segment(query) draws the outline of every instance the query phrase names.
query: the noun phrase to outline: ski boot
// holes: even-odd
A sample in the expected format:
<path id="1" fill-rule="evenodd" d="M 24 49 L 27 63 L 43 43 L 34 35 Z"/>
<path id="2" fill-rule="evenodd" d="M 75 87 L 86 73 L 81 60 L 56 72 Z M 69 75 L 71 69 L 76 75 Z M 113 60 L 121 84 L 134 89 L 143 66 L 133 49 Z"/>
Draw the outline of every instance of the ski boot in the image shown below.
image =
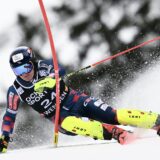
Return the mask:
<path id="1" fill-rule="evenodd" d="M 131 133 L 131 132 L 125 130 L 114 125 L 104 124 L 103 125 L 103 126 L 106 130 L 107 132 L 111 133 L 113 139 L 117 140 L 118 142 L 118 143 L 122 144 L 126 144 L 129 136 Z"/>
<path id="2" fill-rule="evenodd" d="M 155 125 L 154 127 L 153 125 L 153 129 L 156 130 L 158 135 L 160 136 L 160 116 L 159 114 L 156 120 Z"/>

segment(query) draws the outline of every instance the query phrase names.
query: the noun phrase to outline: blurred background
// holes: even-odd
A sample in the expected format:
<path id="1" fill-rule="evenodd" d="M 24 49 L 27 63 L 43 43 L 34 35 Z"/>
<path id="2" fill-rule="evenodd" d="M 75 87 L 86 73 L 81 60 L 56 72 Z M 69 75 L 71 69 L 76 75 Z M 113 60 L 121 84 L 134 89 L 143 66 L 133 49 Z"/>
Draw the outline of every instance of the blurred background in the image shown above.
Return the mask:
<path id="1" fill-rule="evenodd" d="M 50 23 L 54 40 L 59 63 L 65 67 L 67 73 L 73 72 L 98 61 L 139 44 L 160 35 L 160 0 L 71 0 L 58 0 L 55 2 L 51 0 L 43 0 Z M 0 7 L 0 55 L 0 72 L 1 76 L 0 81 L 0 114 L 2 119 L 5 110 L 6 96 L 8 88 L 12 83 L 15 77 L 9 66 L 8 59 L 11 51 L 16 47 L 22 45 L 30 46 L 34 51 L 36 55 L 39 59 L 45 59 L 52 58 L 51 50 L 39 6 L 38 1 L 28 0 L 25 3 L 20 0 L 11 1 L 5 0 Z M 114 103 L 123 89 L 145 70 L 159 61 L 160 51 L 159 45 L 160 41 L 156 42 L 131 52 L 112 60 L 102 64 L 96 67 L 66 79 L 66 83 L 71 87 L 96 97 L 99 97 L 108 103 L 114 106 Z M 20 108 L 20 114 L 18 114 L 18 122 L 16 128 L 15 138 L 19 142 L 13 142 L 10 148 L 16 148 L 29 146 L 37 144 L 44 144 L 44 138 L 46 143 L 52 138 L 53 131 L 48 129 L 53 127 L 53 125 L 41 120 L 38 114 L 30 110 L 30 108 L 22 104 Z M 43 129 L 46 125 L 46 130 Z"/>

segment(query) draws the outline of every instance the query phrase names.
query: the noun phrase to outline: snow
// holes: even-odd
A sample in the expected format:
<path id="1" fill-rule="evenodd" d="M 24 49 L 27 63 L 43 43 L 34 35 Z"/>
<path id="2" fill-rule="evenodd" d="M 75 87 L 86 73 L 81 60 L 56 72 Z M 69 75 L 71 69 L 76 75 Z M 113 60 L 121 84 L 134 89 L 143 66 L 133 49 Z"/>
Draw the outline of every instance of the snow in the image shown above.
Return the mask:
<path id="1" fill-rule="evenodd" d="M 127 43 L 131 43 L 136 35 L 139 33 L 138 27 L 133 26 L 131 27 L 126 27 L 121 29 L 118 33 L 118 38 L 123 42 L 127 44 Z"/>
<path id="2" fill-rule="evenodd" d="M 114 141 L 104 143 L 104 141 L 95 141 L 88 138 L 82 137 L 69 137 L 60 135 L 60 139 L 59 148 L 54 148 L 52 142 L 44 146 L 21 149 L 9 149 L 6 154 L 0 154 L 0 160 L 27 160 L 35 158 L 39 160 L 63 159 L 68 160 L 77 159 L 75 160 L 90 159 L 95 160 L 103 158 L 103 159 L 116 160 L 128 160 L 143 159 L 147 160 L 156 158 L 157 160 L 159 154 L 160 140 L 154 131 L 147 131 L 142 130 L 138 133 L 144 138 L 138 139 L 130 144 L 124 145 L 123 146 L 119 144 Z M 158 63 L 150 68 L 144 72 L 139 74 L 138 78 L 134 81 L 129 83 L 125 89 L 117 99 L 116 103 L 116 107 L 130 107 L 137 108 L 145 110 L 151 110 L 160 113 L 160 109 L 159 107 L 160 103 L 159 96 L 160 85 L 159 84 L 160 80 L 160 76 L 159 72 L 160 64 Z M 38 1 L 29 0 L 25 1 L 19 0 L 9 1 L 11 0 L 6 0 L 1 3 L 0 10 L 0 15 L 1 25 L 0 32 L 9 27 L 15 23 L 17 13 L 29 14 L 35 10 L 39 10 Z M 0 68 L 1 78 L 1 89 L 3 89 L 3 86 L 7 86 L 14 80 L 14 76 L 9 66 L 8 61 L 9 54 L 12 49 L 17 45 L 18 41 L 14 42 L 15 33 L 9 30 L 10 34 L 10 38 L 9 43 L 5 44 L 1 49 L 1 53 L 6 53 L 4 54 L 0 54 L 0 64 L 6 68 Z M 118 15 L 114 21 L 114 24 L 110 23 L 108 24 L 112 25 L 107 27 L 112 27 L 120 21 Z M 115 18 L 110 9 L 109 11 L 104 13 L 104 18 L 102 15 L 102 21 L 107 14 Z M 49 6 L 53 3 L 51 0 L 45 0 L 45 5 Z M 5 97 L 0 91 L 0 101 L 5 101 Z M 62 59 L 62 62 L 67 63 L 70 59 L 67 54 L 68 58 Z M 90 62 L 90 56 L 88 60 L 84 65 L 92 63 L 95 59 Z M 63 1 L 55 1 L 54 4 L 58 5 Z M 69 48 L 67 48 L 67 42 L 64 48 L 70 50 L 69 52 L 74 52 Z M 61 45 L 65 41 L 59 41 L 57 45 Z M 47 43 L 44 52 L 49 48 Z M 68 41 L 68 37 L 63 37 L 64 40 Z M 120 15 L 123 15 L 123 11 L 120 9 Z M 107 49 L 102 46 L 103 50 L 107 50 Z M 102 54 L 99 58 L 103 57 L 103 52 Z M 73 145 L 69 147 L 65 147 L 68 145 Z M 16 35 L 16 41 L 18 38 Z M 91 144 L 89 145 L 84 145 L 85 144 Z M 83 144 L 81 147 L 80 144 Z M 12 7 L 16 5 L 16 7 Z"/>
<path id="3" fill-rule="evenodd" d="M 10 26 L 15 22 L 16 17 L 18 13 L 22 13 L 27 14 L 28 10 L 33 11 L 34 8 L 39 6 L 37 6 L 38 1 L 36 1 L 28 0 L 24 2 L 25 1 L 17 0 L 12 1 L 8 0 L 6 0 L 2 2 L 0 6 L 0 14 L 1 12 L 0 16 L 1 24 L 0 32 L 1 32 Z M 14 6 L 16 7 L 13 7 Z"/>
<path id="4" fill-rule="evenodd" d="M 150 111 L 151 110 L 155 112 L 160 112 L 160 106 L 159 108 L 160 102 L 159 94 L 160 88 L 160 84 L 159 86 L 160 79 L 159 70 L 160 66 L 160 62 L 157 62 L 151 66 L 145 71 L 138 74 L 136 79 L 133 81 L 129 82 L 129 83 L 125 89 L 124 87 L 124 91 L 122 91 L 117 100 L 116 105 L 118 107 L 120 105 L 124 107 L 138 108 L 144 110 Z"/>
<path id="5" fill-rule="evenodd" d="M 124 12 L 123 8 L 115 6 L 111 7 L 109 7 L 108 10 L 104 10 L 104 11 L 101 17 L 102 22 L 109 28 L 110 28 L 110 29 L 115 27 L 120 21 L 124 14 Z M 106 20 L 107 18 L 107 22 Z"/>
<path id="6" fill-rule="evenodd" d="M 38 10 L 39 10 L 39 5 L 38 0 L 25 0 L 27 1 L 17 0 L 12 1 L 10 0 L 6 0 L 2 2 L 1 1 L 0 10 L 0 19 L 1 23 L 0 32 L 4 31 L 7 27 L 9 29 L 10 26 L 14 23 L 17 16 L 17 14 L 23 13 L 24 15 L 28 15 L 32 13 L 33 11 Z M 46 7 L 50 6 L 54 4 L 54 6 L 59 4 L 61 2 L 53 2 L 50 0 L 45 0 L 44 3 L 45 7 Z"/>
<path id="7" fill-rule="evenodd" d="M 35 158 L 39 160 L 45 160 L 43 159 L 49 160 L 56 159 L 75 160 L 89 159 L 94 160 L 101 159 L 120 160 L 118 159 L 128 160 L 143 159 L 147 160 L 157 158 L 159 153 L 160 141 L 159 137 L 155 137 L 153 138 L 139 139 L 131 144 L 125 145 L 121 145 L 116 143 L 100 144 L 77 146 L 63 147 L 55 148 L 52 146 L 46 146 L 34 148 L 16 150 L 12 151 L 8 151 L 8 153 L 0 155 L 0 159 L 5 160 L 9 160 L 13 159 L 18 160 L 24 160 L 33 159 Z"/>
<path id="8" fill-rule="evenodd" d="M 60 135 L 59 147 L 55 149 L 51 141 L 49 145 L 47 145 L 34 147 L 30 148 L 14 150 L 10 150 L 5 154 L 0 154 L 0 160 L 8 160 L 12 159 L 21 160 L 26 160 L 35 158 L 39 160 L 43 160 L 45 159 L 49 160 L 54 159 L 76 160 L 89 159 L 96 160 L 102 158 L 113 160 L 121 159 L 126 160 L 144 159 L 147 160 L 156 158 L 157 160 L 159 154 L 160 138 L 156 135 L 156 131 L 150 130 L 138 129 L 132 128 L 136 134 L 139 138 L 135 139 L 134 141 L 130 143 L 125 145 L 121 145 L 113 141 L 95 141 L 89 138 L 77 136 L 73 137 L 70 136 Z M 159 68 L 160 67 L 159 63 L 154 65 L 139 75 L 137 79 L 128 85 L 126 88 L 118 98 L 117 103 L 118 106 L 126 106 L 126 105 L 130 106 L 131 105 L 136 107 L 134 108 L 144 109 L 148 109 L 144 107 L 149 105 L 150 110 L 160 112 L 160 107 L 159 109 L 160 102 L 158 98 L 159 94 Z"/>
<path id="9" fill-rule="evenodd" d="M 108 50 L 108 46 L 104 43 L 105 44 L 101 44 L 97 46 L 94 46 L 90 48 L 86 57 L 82 64 L 82 67 L 85 67 L 89 65 L 87 64 L 92 64 L 102 60 L 103 59 L 110 56 L 109 53 L 107 57 L 106 54 L 106 53 L 110 52 Z"/>

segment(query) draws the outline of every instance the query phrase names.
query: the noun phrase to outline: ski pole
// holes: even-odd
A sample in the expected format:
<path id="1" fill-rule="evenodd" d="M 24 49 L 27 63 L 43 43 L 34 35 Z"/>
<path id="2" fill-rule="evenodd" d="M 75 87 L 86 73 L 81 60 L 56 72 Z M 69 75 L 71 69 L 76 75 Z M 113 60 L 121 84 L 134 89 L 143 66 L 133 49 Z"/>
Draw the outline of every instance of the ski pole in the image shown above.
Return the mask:
<path id="1" fill-rule="evenodd" d="M 44 5 L 43 4 L 43 0 L 39 0 L 39 3 L 41 10 L 44 20 L 45 25 L 48 35 L 49 39 L 52 52 L 53 61 L 55 73 L 56 85 L 56 108 L 55 119 L 54 136 L 54 144 L 56 148 L 58 144 L 58 130 L 59 120 L 60 104 L 60 92 L 59 75 L 59 71 L 57 57 L 54 44 L 53 38 L 50 27 L 49 23 L 45 9 Z"/>
<path id="2" fill-rule="evenodd" d="M 97 62 L 90 65 L 81 69 L 70 73 L 65 75 L 64 78 L 67 78 L 73 75 L 81 72 L 88 69 L 96 66 L 105 62 L 109 60 L 111 60 L 117 57 L 127 53 L 131 51 L 135 50 L 151 43 L 155 41 L 160 40 L 160 36 L 159 36 L 157 37 L 156 37 L 150 40 L 144 42 L 140 44 L 128 49 L 118 53 L 114 55 L 109 57 Z"/>

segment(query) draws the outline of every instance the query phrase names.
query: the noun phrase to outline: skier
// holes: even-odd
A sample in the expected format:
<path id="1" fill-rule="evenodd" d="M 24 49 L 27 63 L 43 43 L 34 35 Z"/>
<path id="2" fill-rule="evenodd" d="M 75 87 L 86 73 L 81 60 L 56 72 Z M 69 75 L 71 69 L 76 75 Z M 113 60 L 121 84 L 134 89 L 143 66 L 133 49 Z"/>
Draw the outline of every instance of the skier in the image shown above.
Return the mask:
<path id="1" fill-rule="evenodd" d="M 158 134 L 160 134 L 159 127 L 160 122 L 160 118 L 159 114 L 132 109 L 114 109 L 110 106 L 105 103 L 100 99 L 91 97 L 83 93 L 74 90 L 66 85 L 61 77 L 60 84 L 60 113 L 59 132 L 69 135 L 78 135 L 87 136 L 91 137 L 95 139 L 107 140 L 116 139 L 120 144 L 124 144 L 129 133 L 125 130 L 121 128 L 117 127 L 117 125 L 127 125 L 145 128 L 149 128 L 156 129 Z M 7 104 L 6 111 L 3 117 L 2 128 L 2 133 L 0 139 L 0 152 L 6 152 L 10 139 L 10 135 L 13 133 L 14 125 L 16 118 L 20 101 L 24 102 L 38 112 L 43 116 L 47 118 L 53 122 L 55 117 L 56 92 L 55 90 L 56 86 L 54 74 L 54 68 L 52 60 L 37 60 L 31 48 L 24 46 L 20 46 L 13 50 L 13 52 L 11 53 L 9 62 L 12 69 L 16 76 L 16 78 L 12 86 L 9 87 L 7 95 Z M 59 65 L 59 74 L 62 78 L 65 74 L 65 70 Z M 87 117 L 88 121 L 85 120 L 81 117 Z"/>

